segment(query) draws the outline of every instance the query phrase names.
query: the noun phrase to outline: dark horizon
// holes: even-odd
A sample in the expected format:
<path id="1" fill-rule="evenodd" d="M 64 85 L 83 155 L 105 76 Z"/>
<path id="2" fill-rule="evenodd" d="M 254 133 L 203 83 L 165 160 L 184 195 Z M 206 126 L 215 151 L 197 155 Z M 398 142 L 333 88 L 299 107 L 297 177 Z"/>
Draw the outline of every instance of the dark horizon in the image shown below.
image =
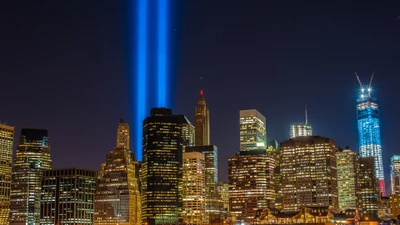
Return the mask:
<path id="1" fill-rule="evenodd" d="M 391 156 L 398 153 L 396 135 L 400 120 L 397 115 L 400 108 L 394 103 L 398 97 L 396 83 L 400 83 L 398 63 L 400 59 L 400 2 L 394 1 L 383 3 L 372 1 L 337 3 L 315 2 L 268 2 L 260 0 L 245 4 L 241 1 L 194 1 L 186 2 L 173 0 L 175 19 L 170 25 L 171 39 L 171 78 L 173 113 L 186 115 L 192 123 L 200 88 L 204 90 L 204 96 L 210 110 L 211 144 L 217 145 L 219 150 L 220 180 L 227 180 L 227 159 L 234 156 L 239 149 L 239 110 L 256 108 L 267 118 L 267 139 L 283 141 L 289 138 L 289 123 L 304 121 L 304 105 L 308 105 L 308 118 L 313 127 L 313 134 L 332 138 L 340 148 L 347 146 L 358 151 L 356 100 L 359 85 L 353 73 L 357 71 L 363 83 L 368 83 L 372 71 L 376 71 L 372 86 L 380 107 L 383 160 L 385 172 L 386 190 L 390 187 L 389 165 Z M 2 85 L 0 95 L 4 96 L 0 120 L 16 127 L 15 138 L 17 143 L 21 128 L 28 127 L 48 129 L 54 168 L 84 167 L 97 170 L 115 144 L 117 124 L 121 117 L 131 125 L 131 140 L 135 135 L 132 125 L 129 69 L 127 34 L 127 1 L 79 1 L 65 2 L 43 1 L 39 2 L 23 1 L 23 3 L 7 2 L 2 9 L 3 40 L 0 44 L 2 50 L 0 70 Z"/>

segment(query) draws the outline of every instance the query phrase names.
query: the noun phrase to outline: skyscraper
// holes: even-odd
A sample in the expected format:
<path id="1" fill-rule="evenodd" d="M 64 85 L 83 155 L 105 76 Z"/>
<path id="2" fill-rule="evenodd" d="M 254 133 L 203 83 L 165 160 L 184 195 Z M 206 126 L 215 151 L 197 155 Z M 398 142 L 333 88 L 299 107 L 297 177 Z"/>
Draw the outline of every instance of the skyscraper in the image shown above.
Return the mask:
<path id="1" fill-rule="evenodd" d="M 171 109 L 165 108 L 153 108 L 151 111 L 151 116 L 147 117 L 143 122 L 143 160 L 141 168 L 142 200 L 142 217 L 144 222 L 150 225 L 158 224 L 175 223 L 178 221 L 182 208 L 182 194 L 179 186 L 182 186 L 182 163 L 183 145 L 188 142 L 182 137 L 182 127 L 189 122 L 183 115 L 173 115 Z"/>
<path id="2" fill-rule="evenodd" d="M 0 123 L 0 224 L 9 225 L 10 199 L 10 194 L 12 171 L 12 157 L 13 151 L 14 131 L 14 127 L 5 125 Z"/>
<path id="3" fill-rule="evenodd" d="M 308 119 L 307 106 L 305 106 L 305 123 L 294 123 L 290 125 L 290 138 L 293 138 L 303 136 L 312 136 L 312 128 L 311 124 L 308 123 Z"/>
<path id="4" fill-rule="evenodd" d="M 197 152 L 184 152 L 183 155 L 183 179 L 182 183 L 183 201 L 183 214 L 182 212 L 183 221 L 187 224 L 195 224 L 199 225 L 204 224 L 205 218 L 205 206 L 206 202 L 205 193 L 205 158 L 203 153 Z"/>
<path id="5" fill-rule="evenodd" d="M 47 170 L 43 172 L 42 186 L 40 222 L 41 225 L 51 225 L 55 224 L 72 225 L 80 224 L 81 225 L 93 225 L 94 197 L 96 193 L 97 173 L 94 171 L 83 169 L 72 168 L 70 169 L 65 169 Z"/>
<path id="6" fill-rule="evenodd" d="M 223 210 L 225 211 L 229 211 L 229 182 L 227 182 L 219 181 L 217 187 L 218 192 L 220 196 L 220 200 L 222 201 Z"/>
<path id="7" fill-rule="evenodd" d="M 358 153 L 347 148 L 339 150 L 336 154 L 337 169 L 338 183 L 338 191 L 339 209 L 340 211 L 351 210 L 359 209 L 361 207 L 357 195 L 361 191 L 358 184 L 359 162 Z"/>
<path id="8" fill-rule="evenodd" d="M 236 221 L 240 223 L 247 223 L 251 222 L 256 214 L 257 210 L 267 208 L 273 208 L 275 200 L 274 175 L 274 159 L 266 154 L 266 150 L 253 150 L 239 151 L 236 157 L 228 158 L 229 192 L 229 211 L 236 216 Z"/>
<path id="9" fill-rule="evenodd" d="M 39 224 L 40 218 L 40 207 L 41 191 L 43 171 L 52 169 L 52 161 L 50 155 L 50 149 L 47 130 L 39 129 L 22 129 L 18 147 L 17 148 L 12 177 L 11 192 L 10 219 L 10 224 L 17 225 L 28 225 Z"/>
<path id="10" fill-rule="evenodd" d="M 400 155 L 393 155 L 391 159 L 391 194 L 400 194 Z"/>
<path id="11" fill-rule="evenodd" d="M 205 155 L 206 180 L 205 181 L 206 189 L 205 193 L 206 197 L 206 216 L 205 223 L 209 223 L 211 217 L 215 217 L 215 214 L 220 214 L 219 202 L 219 198 L 217 189 L 218 177 L 218 150 L 217 146 L 213 145 L 206 146 L 200 146 L 186 147 L 185 150 L 187 152 L 199 152 Z"/>
<path id="12" fill-rule="evenodd" d="M 384 174 L 382 156 L 381 140 L 380 131 L 380 124 L 379 119 L 380 119 L 378 103 L 376 98 L 372 94 L 371 81 L 372 83 L 373 74 L 369 86 L 363 86 L 357 75 L 357 78 L 359 82 L 361 87 L 357 101 L 357 116 L 358 126 L 359 148 L 360 158 L 369 157 L 374 157 L 375 169 L 375 174 L 379 181 L 379 185 L 381 194 L 385 196 L 385 191 Z"/>
<path id="13" fill-rule="evenodd" d="M 359 159 L 360 165 L 360 169 L 358 173 L 358 177 L 357 181 L 359 185 L 360 191 L 358 193 L 358 197 L 361 202 L 361 215 L 371 218 L 377 218 L 378 212 L 378 202 L 380 197 L 379 193 L 379 189 L 378 180 L 375 175 L 375 168 L 374 157 L 368 157 Z"/>
<path id="14" fill-rule="evenodd" d="M 313 206 L 320 207 L 324 206 L 327 207 L 331 206 L 334 210 L 338 208 L 338 192 L 337 181 L 336 158 L 335 156 L 336 150 L 335 142 L 331 139 L 318 136 L 309 136 L 307 137 L 298 137 L 285 141 L 280 144 L 282 153 L 282 160 L 280 165 L 282 180 L 282 199 L 283 211 L 288 212 L 298 212 L 301 207 L 308 207 Z"/>
<path id="15" fill-rule="evenodd" d="M 204 96 L 203 97 L 203 92 L 201 89 L 199 99 L 197 105 L 195 109 L 195 146 L 205 146 L 210 145 L 210 123 L 209 110 L 207 106 L 206 107 L 206 102 Z"/>
<path id="16" fill-rule="evenodd" d="M 266 133 L 266 120 L 264 116 L 259 112 L 255 109 L 251 109 L 247 110 L 240 110 L 240 151 L 246 150 L 265 149 L 267 148 L 266 141 L 267 140 Z"/>
<path id="17" fill-rule="evenodd" d="M 139 187 L 136 172 L 137 163 L 135 159 L 134 155 L 128 147 L 130 143 L 126 141 L 129 136 L 129 126 L 125 123 L 122 120 L 117 129 L 117 146 L 107 155 L 99 173 L 99 180 L 96 191 L 94 213 L 94 225 L 111 225 L 115 224 L 124 225 L 137 225 L 141 224 L 141 204 Z"/>

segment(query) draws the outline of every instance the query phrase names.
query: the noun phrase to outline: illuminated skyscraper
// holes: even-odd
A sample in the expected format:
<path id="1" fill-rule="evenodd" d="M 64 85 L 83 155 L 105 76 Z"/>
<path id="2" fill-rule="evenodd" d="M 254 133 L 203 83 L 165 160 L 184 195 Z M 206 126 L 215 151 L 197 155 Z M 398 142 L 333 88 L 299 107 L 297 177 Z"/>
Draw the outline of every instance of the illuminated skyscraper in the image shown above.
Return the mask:
<path id="1" fill-rule="evenodd" d="M 130 149 L 130 139 L 129 124 L 125 123 L 123 119 L 121 119 L 118 127 L 117 134 L 117 142 L 116 147 Z"/>
<path id="2" fill-rule="evenodd" d="M 173 115 L 171 109 L 165 108 L 153 108 L 151 111 L 151 116 L 147 117 L 143 122 L 143 160 L 141 168 L 142 204 L 142 214 L 143 222 L 147 222 L 149 225 L 158 224 L 177 223 L 182 209 L 182 198 L 179 186 L 182 185 L 182 165 L 183 159 L 182 157 L 184 144 L 188 142 L 183 138 L 183 126 L 189 122 L 184 115 Z"/>
<path id="3" fill-rule="evenodd" d="M 380 197 L 379 193 L 379 189 L 378 180 L 375 175 L 375 168 L 374 157 L 368 157 L 359 159 L 360 165 L 360 169 L 358 173 L 358 177 L 357 181 L 359 185 L 360 191 L 357 195 L 361 203 L 361 208 L 360 210 L 362 215 L 371 218 L 377 218 L 378 212 L 378 202 Z"/>
<path id="4" fill-rule="evenodd" d="M 236 157 L 228 158 L 229 184 L 229 211 L 236 216 L 236 221 L 240 223 L 248 223 L 252 222 L 257 210 L 267 208 L 273 208 L 275 199 L 274 178 L 274 159 L 266 154 L 266 150 L 252 150 L 250 151 L 239 151 Z"/>
<path id="5" fill-rule="evenodd" d="M 116 224 L 123 225 L 137 225 L 141 224 L 141 204 L 138 180 L 136 174 L 137 161 L 136 161 L 133 153 L 127 147 L 129 146 L 124 139 L 129 136 L 129 125 L 121 121 L 118 127 L 117 134 L 120 134 L 120 130 L 124 130 L 123 135 L 117 135 L 117 147 L 116 147 L 107 155 L 99 173 L 99 182 L 96 191 L 94 213 L 94 225 L 112 225 Z"/>
<path id="6" fill-rule="evenodd" d="M 374 157 L 375 169 L 375 174 L 379 181 L 380 191 L 384 197 L 385 191 L 384 174 L 382 156 L 381 140 L 380 131 L 380 124 L 379 119 L 380 119 L 378 103 L 376 98 L 372 94 L 371 82 L 372 82 L 373 75 L 372 74 L 370 85 L 364 87 L 357 76 L 359 82 L 361 87 L 357 101 L 357 117 L 358 125 L 359 147 L 360 158 L 369 157 Z"/>
<path id="7" fill-rule="evenodd" d="M 215 217 L 215 214 L 220 214 L 219 202 L 219 198 L 217 189 L 218 177 L 218 150 L 217 146 L 213 145 L 209 145 L 207 146 L 200 146 L 186 147 L 185 150 L 187 152 L 199 152 L 205 155 L 206 179 L 206 192 L 205 190 L 206 198 L 206 218 L 205 223 L 209 223 L 211 217 Z"/>
<path id="8" fill-rule="evenodd" d="M 40 225 L 52 225 L 56 224 L 71 225 L 93 225 L 94 197 L 96 193 L 97 173 L 91 170 L 71 168 L 72 169 L 60 169 L 44 171 L 42 182 L 41 208 L 40 219 Z"/>
<path id="9" fill-rule="evenodd" d="M 337 181 L 336 158 L 335 156 L 336 150 L 335 142 L 331 139 L 318 136 L 309 136 L 307 137 L 299 137 L 287 140 L 281 143 L 282 159 L 280 167 L 282 179 L 282 204 L 284 212 L 298 212 L 301 207 L 320 207 L 324 206 L 327 207 L 331 206 L 335 209 L 338 209 L 338 192 Z"/>
<path id="10" fill-rule="evenodd" d="M 359 186 L 357 182 L 358 181 L 359 163 L 358 153 L 347 148 L 343 150 L 339 150 L 336 154 L 337 171 L 338 181 L 338 189 L 339 209 L 340 211 L 360 209 L 360 206 L 357 195 L 360 191 Z"/>
<path id="11" fill-rule="evenodd" d="M 400 194 L 400 155 L 393 155 L 391 159 L 391 194 Z"/>
<path id="12" fill-rule="evenodd" d="M 266 149 L 267 145 L 266 144 L 266 120 L 264 116 L 259 112 L 255 109 L 248 110 L 240 110 L 240 151 L 247 150 L 262 149 Z"/>
<path id="13" fill-rule="evenodd" d="M 13 151 L 14 131 L 14 127 L 0 124 L 0 224 L 9 225 L 10 199 L 10 194 L 12 171 L 12 157 Z"/>
<path id="14" fill-rule="evenodd" d="M 294 123 L 290 125 L 290 138 L 292 138 L 304 136 L 312 136 L 312 126 L 308 122 L 307 106 L 305 106 L 305 123 Z"/>
<path id="15" fill-rule="evenodd" d="M 225 182 L 219 181 L 218 184 L 217 189 L 220 196 L 220 200 L 222 201 L 223 210 L 225 211 L 229 211 L 229 182 Z"/>
<path id="16" fill-rule="evenodd" d="M 18 147 L 17 148 L 12 177 L 11 190 L 10 220 L 10 224 L 17 225 L 33 225 L 39 224 L 40 218 L 40 207 L 41 191 L 43 171 L 52 169 L 52 161 L 50 157 L 50 150 L 47 130 L 39 129 L 22 129 Z"/>
<path id="17" fill-rule="evenodd" d="M 182 127 L 182 134 L 184 138 L 185 144 L 184 142 L 184 147 L 193 146 L 195 145 L 195 128 L 190 122 L 186 117 L 187 123 L 184 123 Z"/>
<path id="18" fill-rule="evenodd" d="M 198 103 L 195 109 L 195 146 L 205 146 L 210 145 L 210 123 L 209 110 L 207 106 L 206 107 L 206 102 L 204 96 L 203 97 L 203 92 L 201 89 L 200 94 L 200 96 L 198 102 Z"/>
<path id="19" fill-rule="evenodd" d="M 205 206 L 206 202 L 205 193 L 205 158 L 203 153 L 197 152 L 184 152 L 183 155 L 183 179 L 182 183 L 183 205 L 183 214 L 182 212 L 183 221 L 187 224 L 204 224 L 205 218 Z"/>

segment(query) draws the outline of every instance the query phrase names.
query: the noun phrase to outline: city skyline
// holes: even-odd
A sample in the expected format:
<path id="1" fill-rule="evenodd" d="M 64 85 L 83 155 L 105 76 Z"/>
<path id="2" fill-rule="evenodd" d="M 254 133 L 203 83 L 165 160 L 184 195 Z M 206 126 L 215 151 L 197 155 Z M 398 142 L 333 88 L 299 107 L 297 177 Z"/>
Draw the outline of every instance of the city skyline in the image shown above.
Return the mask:
<path id="1" fill-rule="evenodd" d="M 177 30 L 172 39 L 182 35 L 186 37 L 174 51 L 179 52 L 176 83 L 174 112 L 187 115 L 193 124 L 193 108 L 198 97 L 198 78 L 204 76 L 203 86 L 207 97 L 207 104 L 211 112 L 211 141 L 220 148 L 221 180 L 227 180 L 227 158 L 234 155 L 238 148 L 237 116 L 240 109 L 255 108 L 266 116 L 268 138 L 280 141 L 287 139 L 289 123 L 302 120 L 302 106 L 307 103 L 314 134 L 329 137 L 335 140 L 338 146 L 349 145 L 351 149 L 358 149 L 355 111 L 357 84 L 352 74 L 356 70 L 364 80 L 371 71 L 376 70 L 376 93 L 380 103 L 383 152 L 386 186 L 388 186 L 390 156 L 396 153 L 396 139 L 390 135 L 400 123 L 397 119 L 397 106 L 389 103 L 398 95 L 393 85 L 399 81 L 394 75 L 400 72 L 396 66 L 398 47 L 392 44 L 399 36 L 396 5 L 351 5 L 359 10 L 354 14 L 335 5 L 298 6 L 291 8 L 278 3 L 270 5 L 261 2 L 255 3 L 258 9 L 248 6 L 243 9 L 239 3 L 232 0 L 231 7 L 224 9 L 222 3 L 212 3 L 214 8 L 207 8 L 208 2 L 187 4 L 180 15 L 186 19 L 171 25 Z M 87 167 L 91 169 L 98 169 L 104 155 L 114 146 L 113 129 L 115 122 L 122 117 L 131 125 L 128 89 L 124 67 L 124 26 L 120 25 L 124 15 L 116 15 L 124 7 L 113 3 L 100 3 L 96 5 L 90 18 L 83 13 L 85 8 L 90 8 L 91 3 L 83 3 L 77 7 L 69 5 L 59 11 L 46 10 L 53 6 L 42 3 L 33 6 L 32 10 L 21 10 L 29 20 L 19 20 L 16 15 L 6 13 L 15 23 L 5 25 L 4 54 L 6 58 L 2 75 L 6 87 L 0 91 L 3 96 L 14 96 L 4 102 L 5 109 L 0 119 L 16 127 L 16 138 L 21 128 L 28 127 L 46 128 L 51 134 L 54 164 L 58 167 Z M 238 14 L 242 16 L 228 21 L 218 14 L 223 8 L 227 15 Z M 79 12 L 76 17 L 65 17 L 71 7 Z M 9 2 L 10 12 L 15 12 L 20 7 Z M 81 159 L 75 160 L 70 152 L 79 153 Z M 253 93 L 252 89 L 262 89 L 263 93 Z M 98 38 L 98 45 L 91 44 L 94 38 Z M 324 35 L 317 31 L 326 27 Z M 109 86 L 113 89 L 112 93 L 105 91 Z M 106 24 L 100 28 L 96 24 Z M 35 99 L 47 99 L 39 102 Z M 92 152 L 99 153 L 92 157 Z M 318 13 L 315 7 L 321 8 Z"/>

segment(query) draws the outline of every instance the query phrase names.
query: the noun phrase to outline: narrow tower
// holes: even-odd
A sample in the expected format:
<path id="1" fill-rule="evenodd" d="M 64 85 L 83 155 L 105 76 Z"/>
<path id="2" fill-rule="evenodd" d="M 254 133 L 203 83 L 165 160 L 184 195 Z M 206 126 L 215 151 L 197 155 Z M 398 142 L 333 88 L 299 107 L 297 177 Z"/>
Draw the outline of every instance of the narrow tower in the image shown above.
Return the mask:
<path id="1" fill-rule="evenodd" d="M 376 178 L 379 180 L 379 187 L 381 193 L 384 197 L 385 193 L 384 172 L 383 167 L 382 152 L 380 132 L 380 121 L 379 108 L 376 97 L 372 96 L 372 90 L 371 85 L 373 78 L 374 74 L 373 72 L 368 86 L 363 86 L 356 72 L 355 74 L 360 85 L 359 95 L 357 99 L 357 117 L 358 125 L 359 147 L 360 158 L 369 157 L 374 157 L 375 171 Z"/>
<path id="2" fill-rule="evenodd" d="M 207 106 L 206 107 L 206 102 L 204 97 L 203 94 L 203 90 L 200 91 L 200 96 L 198 102 L 198 103 L 195 109 L 195 146 L 205 146 L 210 145 L 210 131 L 209 114 L 209 110 Z"/>

